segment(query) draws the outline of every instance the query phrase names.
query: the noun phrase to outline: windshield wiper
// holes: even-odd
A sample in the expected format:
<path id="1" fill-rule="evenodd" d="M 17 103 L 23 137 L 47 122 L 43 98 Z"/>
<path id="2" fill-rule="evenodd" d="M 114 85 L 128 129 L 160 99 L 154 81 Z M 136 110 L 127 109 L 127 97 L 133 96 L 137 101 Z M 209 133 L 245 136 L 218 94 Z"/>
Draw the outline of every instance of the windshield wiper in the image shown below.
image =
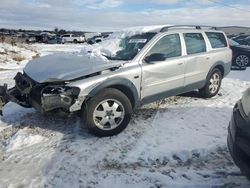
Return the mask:
<path id="1" fill-rule="evenodd" d="M 110 60 L 115 60 L 128 61 L 128 59 L 124 59 L 116 57 L 112 57 L 107 55 L 102 54 L 102 56 L 103 56 Z"/>
<path id="2" fill-rule="evenodd" d="M 112 57 L 104 54 L 101 55 L 103 56 L 110 60 L 112 59 Z"/>

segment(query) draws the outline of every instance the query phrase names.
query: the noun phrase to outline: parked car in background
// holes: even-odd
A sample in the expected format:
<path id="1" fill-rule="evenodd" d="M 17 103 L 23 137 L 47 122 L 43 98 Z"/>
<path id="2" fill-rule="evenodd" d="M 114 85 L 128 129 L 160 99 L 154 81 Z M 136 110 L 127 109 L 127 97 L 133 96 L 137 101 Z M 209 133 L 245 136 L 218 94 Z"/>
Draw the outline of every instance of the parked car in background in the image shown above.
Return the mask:
<path id="1" fill-rule="evenodd" d="M 63 39 L 65 43 L 81 43 L 85 42 L 85 38 L 82 36 L 78 36 L 74 34 L 66 34 L 62 36 Z"/>
<path id="2" fill-rule="evenodd" d="M 6 103 L 12 101 L 24 107 L 33 107 L 42 112 L 61 111 L 70 113 L 77 112 L 81 117 L 84 125 L 93 133 L 99 136 L 111 136 L 119 133 L 124 130 L 130 121 L 133 110 L 139 106 L 172 96 L 177 95 L 198 89 L 201 97 L 206 98 L 214 97 L 219 92 L 223 78 L 230 72 L 232 56 L 232 52 L 227 41 L 225 33 L 213 27 L 191 26 L 167 26 L 165 27 L 149 27 L 149 29 L 141 28 L 137 28 L 137 30 L 120 32 L 119 37 L 114 40 L 110 38 L 106 42 L 112 44 L 103 46 L 104 57 L 94 56 L 91 59 L 88 55 L 64 54 L 56 54 L 42 57 L 30 61 L 24 69 L 22 73 L 20 72 L 14 77 L 16 85 L 8 90 L 6 85 L 0 87 L 0 112 Z M 115 49 L 113 44 L 118 45 Z"/>
<path id="3" fill-rule="evenodd" d="M 231 34 L 226 36 L 231 39 L 232 38 L 236 36 L 235 34 Z"/>
<path id="4" fill-rule="evenodd" d="M 103 41 L 103 38 L 98 36 L 94 36 L 96 37 L 91 38 L 86 42 L 89 44 L 93 44 L 98 43 Z"/>
<path id="5" fill-rule="evenodd" d="M 35 38 L 36 38 L 36 42 L 43 43 L 47 43 L 48 42 L 48 38 L 50 38 L 46 35 L 36 35 Z"/>
<path id="6" fill-rule="evenodd" d="M 237 40 L 238 43 L 242 45 L 246 45 L 247 42 L 249 38 L 249 34 L 247 37 L 240 39 Z"/>
<path id="7" fill-rule="evenodd" d="M 233 53 L 232 65 L 232 69 L 236 69 L 243 70 L 248 66 L 250 66 L 250 46 L 247 46 L 241 45 L 235 41 L 231 39 L 229 39 L 230 48 L 232 49 Z"/>
<path id="8" fill-rule="evenodd" d="M 109 34 L 104 34 L 106 35 L 99 36 L 95 36 L 87 40 L 88 45 L 89 44 L 93 44 L 101 42 L 104 40 L 105 40 L 111 35 Z"/>
<path id="9" fill-rule="evenodd" d="M 110 32 L 110 34 L 106 34 L 102 35 L 103 40 L 104 39 L 108 38 L 111 34 Z"/>
<path id="10" fill-rule="evenodd" d="M 228 147 L 231 155 L 235 163 L 248 178 L 250 179 L 250 87 L 244 94 L 241 100 L 238 101 L 234 107 L 232 117 L 229 125 L 228 132 Z"/>
<path id="11" fill-rule="evenodd" d="M 61 37 L 56 36 L 54 37 L 49 37 L 48 40 L 48 44 L 64 44 L 65 42 L 63 38 Z"/>
<path id="12" fill-rule="evenodd" d="M 237 42 L 241 42 L 239 41 L 243 40 L 249 36 L 250 35 L 244 34 L 240 35 L 239 35 L 232 38 L 231 39 Z"/>
<path id="13" fill-rule="evenodd" d="M 243 40 L 242 40 L 238 42 L 242 45 L 245 45 L 250 46 L 250 36 L 248 37 Z"/>
<path id="14" fill-rule="evenodd" d="M 44 34 L 42 35 L 37 35 L 31 36 L 28 38 L 26 40 L 27 43 L 36 43 L 34 42 L 43 43 L 48 43 L 49 38 L 53 37 L 54 36 L 49 36 Z"/>
<path id="15" fill-rule="evenodd" d="M 34 36 L 30 37 L 26 39 L 26 43 L 35 43 L 36 42 L 36 38 L 37 37 Z"/>
<path id="16" fill-rule="evenodd" d="M 101 33 L 95 32 L 88 32 L 90 33 L 85 33 L 84 36 L 87 43 L 90 39 L 91 39 L 95 37 L 101 37 Z"/>

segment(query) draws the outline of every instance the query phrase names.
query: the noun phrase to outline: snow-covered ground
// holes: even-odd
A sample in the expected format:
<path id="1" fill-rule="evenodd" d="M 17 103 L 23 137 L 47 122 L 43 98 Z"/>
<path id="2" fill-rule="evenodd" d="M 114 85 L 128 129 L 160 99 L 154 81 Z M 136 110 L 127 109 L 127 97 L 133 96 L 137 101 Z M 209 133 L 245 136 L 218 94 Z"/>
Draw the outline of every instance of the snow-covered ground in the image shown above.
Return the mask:
<path id="1" fill-rule="evenodd" d="M 71 188 L 79 187 L 122 188 L 132 187 L 137 188 L 142 187 L 149 188 L 168 187 L 181 188 L 212 187 L 220 188 L 237 187 L 250 188 L 250 183 L 233 163 L 226 146 L 227 128 L 233 105 L 242 96 L 242 92 L 250 86 L 250 68 L 245 71 L 232 72 L 223 82 L 219 95 L 211 99 L 202 99 L 194 92 L 179 96 L 173 97 L 144 106 L 136 111 L 131 122 L 125 131 L 118 135 L 108 138 L 98 138 L 80 128 L 80 119 L 75 116 L 64 118 L 52 114 L 44 116 L 32 109 L 25 109 L 13 103 L 6 104 L 4 116 L 0 118 L 0 188 L 12 188 L 27 187 L 31 188 L 42 187 Z M 81 45 L 40 45 L 36 44 L 28 47 L 41 56 L 59 51 L 78 52 L 87 46 Z M 13 76 L 23 67 L 19 66 L 14 70 L 1 70 L 0 75 L 0 84 L 7 83 L 13 86 Z"/>
<path id="2" fill-rule="evenodd" d="M 29 60 L 30 60 L 37 57 L 38 55 L 38 53 L 32 48 L 28 45 L 22 44 L 15 45 L 13 46 L 7 43 L 0 43 L 0 69 L 14 69 L 23 68 Z"/>

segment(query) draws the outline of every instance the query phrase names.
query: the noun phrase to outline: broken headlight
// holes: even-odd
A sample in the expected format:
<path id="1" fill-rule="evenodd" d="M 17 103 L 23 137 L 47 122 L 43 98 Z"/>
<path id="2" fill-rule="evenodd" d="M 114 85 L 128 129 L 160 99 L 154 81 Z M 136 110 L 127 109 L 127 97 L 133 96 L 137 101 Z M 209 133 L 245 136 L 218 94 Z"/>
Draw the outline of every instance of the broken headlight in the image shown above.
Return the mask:
<path id="1" fill-rule="evenodd" d="M 60 108 L 67 109 L 74 103 L 80 92 L 80 89 L 76 87 L 60 86 L 46 86 L 42 91 L 41 101 L 43 110 L 45 111 L 49 111 L 51 110 Z"/>

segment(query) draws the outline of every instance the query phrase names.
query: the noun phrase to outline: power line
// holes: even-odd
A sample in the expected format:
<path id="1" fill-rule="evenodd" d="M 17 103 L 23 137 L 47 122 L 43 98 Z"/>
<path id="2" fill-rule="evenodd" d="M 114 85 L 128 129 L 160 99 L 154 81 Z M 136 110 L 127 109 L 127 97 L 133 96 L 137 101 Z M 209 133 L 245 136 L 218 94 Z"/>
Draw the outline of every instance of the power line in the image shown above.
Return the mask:
<path id="1" fill-rule="evenodd" d="M 230 5 L 220 2 L 213 0 L 207 0 L 213 3 L 221 5 L 234 9 L 239 10 L 245 12 L 250 12 L 249 10 L 244 9 Z"/>

